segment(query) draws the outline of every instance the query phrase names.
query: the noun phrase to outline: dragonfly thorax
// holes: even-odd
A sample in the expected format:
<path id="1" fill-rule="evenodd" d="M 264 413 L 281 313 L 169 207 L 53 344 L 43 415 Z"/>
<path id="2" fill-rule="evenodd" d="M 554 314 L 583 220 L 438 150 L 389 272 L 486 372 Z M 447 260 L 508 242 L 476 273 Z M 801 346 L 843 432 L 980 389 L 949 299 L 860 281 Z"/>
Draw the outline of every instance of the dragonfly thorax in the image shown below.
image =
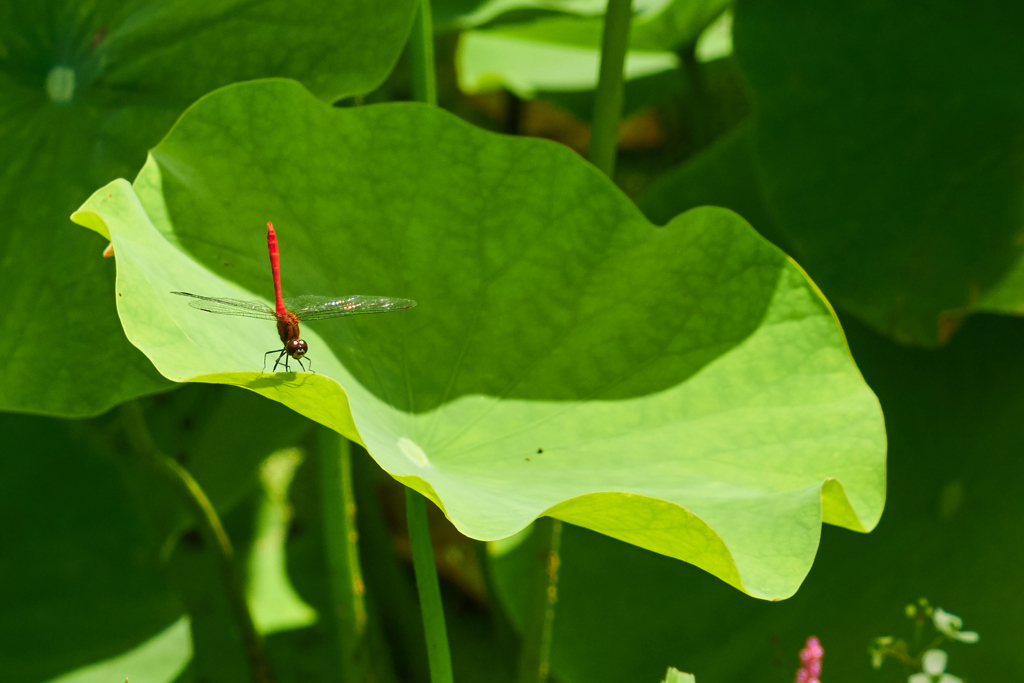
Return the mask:
<path id="1" fill-rule="evenodd" d="M 277 318 L 277 330 L 282 343 L 286 344 L 291 340 L 296 340 L 300 339 L 299 323 L 297 318 L 289 312 Z"/>
<path id="2" fill-rule="evenodd" d="M 286 314 L 278 317 L 277 322 L 277 328 L 281 340 L 285 345 L 285 351 L 290 357 L 298 359 L 303 357 L 306 353 L 308 349 L 307 343 L 300 338 L 299 322 L 297 317 L 292 312 L 286 312 Z"/>

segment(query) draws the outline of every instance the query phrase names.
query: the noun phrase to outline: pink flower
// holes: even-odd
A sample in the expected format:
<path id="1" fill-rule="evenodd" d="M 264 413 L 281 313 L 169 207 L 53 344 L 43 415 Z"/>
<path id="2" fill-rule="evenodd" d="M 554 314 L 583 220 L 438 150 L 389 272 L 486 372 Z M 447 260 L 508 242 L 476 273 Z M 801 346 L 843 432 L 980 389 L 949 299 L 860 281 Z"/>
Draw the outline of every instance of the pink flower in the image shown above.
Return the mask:
<path id="1" fill-rule="evenodd" d="M 823 656 L 824 651 L 818 638 L 814 636 L 809 636 L 804 647 L 799 654 L 802 666 L 796 673 L 795 683 L 820 683 L 820 676 L 822 668 L 821 660 Z"/>

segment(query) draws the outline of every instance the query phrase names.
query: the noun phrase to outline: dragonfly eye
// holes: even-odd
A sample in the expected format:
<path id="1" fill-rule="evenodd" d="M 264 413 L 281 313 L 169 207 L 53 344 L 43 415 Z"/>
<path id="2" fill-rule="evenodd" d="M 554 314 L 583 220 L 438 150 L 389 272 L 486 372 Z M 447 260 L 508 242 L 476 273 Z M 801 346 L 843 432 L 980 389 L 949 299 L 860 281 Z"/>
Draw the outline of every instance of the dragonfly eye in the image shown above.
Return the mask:
<path id="1" fill-rule="evenodd" d="M 290 357 L 298 359 L 303 357 L 308 350 L 308 345 L 304 340 L 298 339 L 292 339 L 287 342 L 286 351 Z"/>

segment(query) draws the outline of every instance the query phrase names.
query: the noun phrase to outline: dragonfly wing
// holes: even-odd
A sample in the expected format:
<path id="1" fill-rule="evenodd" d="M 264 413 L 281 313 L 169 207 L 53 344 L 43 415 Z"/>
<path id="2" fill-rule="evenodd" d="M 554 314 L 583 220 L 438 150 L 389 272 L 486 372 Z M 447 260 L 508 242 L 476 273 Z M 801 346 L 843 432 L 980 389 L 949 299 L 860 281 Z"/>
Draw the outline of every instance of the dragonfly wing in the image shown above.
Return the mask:
<path id="1" fill-rule="evenodd" d="M 416 306 L 416 302 L 410 299 L 376 296 L 357 295 L 345 297 L 302 296 L 284 300 L 286 309 L 296 315 L 300 320 L 307 321 L 366 314 L 383 313 L 403 310 Z"/>
<path id="2" fill-rule="evenodd" d="M 194 308 L 208 312 L 226 315 L 231 315 L 270 320 L 277 320 L 274 310 L 260 301 L 250 301 L 228 298 L 218 298 L 206 297 L 184 292 L 171 292 L 175 294 L 191 298 L 189 305 Z"/>

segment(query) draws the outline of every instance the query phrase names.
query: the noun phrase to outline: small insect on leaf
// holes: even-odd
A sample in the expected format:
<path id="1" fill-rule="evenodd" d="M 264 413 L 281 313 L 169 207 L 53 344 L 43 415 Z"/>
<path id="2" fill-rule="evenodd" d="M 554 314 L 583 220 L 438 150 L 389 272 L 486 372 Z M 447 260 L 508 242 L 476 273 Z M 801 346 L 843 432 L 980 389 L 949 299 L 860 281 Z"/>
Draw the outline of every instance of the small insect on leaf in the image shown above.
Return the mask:
<path id="1" fill-rule="evenodd" d="M 290 370 L 289 359 L 297 361 L 302 369 L 306 370 L 302 360 L 311 361 L 306 355 L 309 345 L 300 338 L 299 322 L 369 314 L 403 311 L 416 306 L 416 301 L 400 298 L 359 295 L 341 297 L 305 296 L 283 299 L 280 281 L 280 269 L 279 246 L 273 226 L 268 222 L 267 241 L 276 303 L 273 308 L 257 300 L 248 301 L 230 298 L 208 297 L 185 292 L 170 292 L 173 294 L 190 298 L 189 306 L 204 312 L 276 321 L 283 348 L 268 351 L 265 355 L 278 354 L 274 367 L 274 372 L 282 362 L 286 372 Z M 225 267 L 230 267 L 231 263 L 225 262 Z"/>

